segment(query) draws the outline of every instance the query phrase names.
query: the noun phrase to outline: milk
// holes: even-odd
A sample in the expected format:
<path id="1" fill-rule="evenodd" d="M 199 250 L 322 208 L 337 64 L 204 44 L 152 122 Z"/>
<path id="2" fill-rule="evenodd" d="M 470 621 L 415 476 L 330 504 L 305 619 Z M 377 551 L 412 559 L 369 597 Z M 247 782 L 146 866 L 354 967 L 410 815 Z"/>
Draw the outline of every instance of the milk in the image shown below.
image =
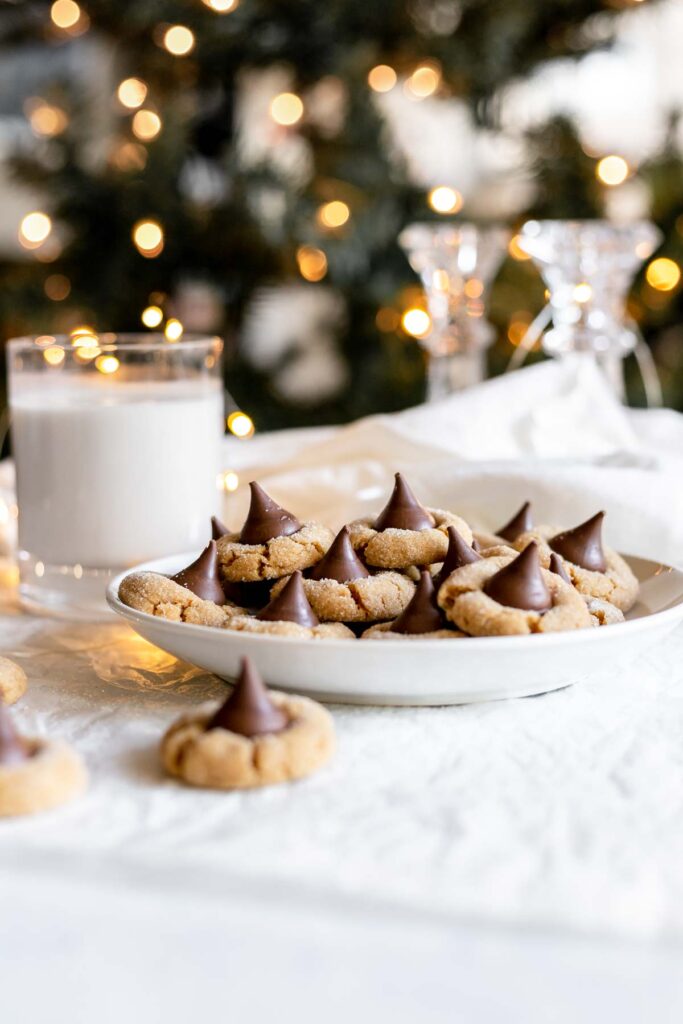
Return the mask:
<path id="1" fill-rule="evenodd" d="M 45 387 L 44 379 L 25 374 L 12 396 L 12 434 L 17 473 L 20 548 L 46 565 L 117 569 L 167 554 L 200 548 L 210 536 L 209 517 L 217 511 L 216 477 L 219 471 L 223 416 L 222 388 L 219 379 L 171 380 L 157 383 L 112 381 L 100 376 L 61 382 L 59 387 Z"/>

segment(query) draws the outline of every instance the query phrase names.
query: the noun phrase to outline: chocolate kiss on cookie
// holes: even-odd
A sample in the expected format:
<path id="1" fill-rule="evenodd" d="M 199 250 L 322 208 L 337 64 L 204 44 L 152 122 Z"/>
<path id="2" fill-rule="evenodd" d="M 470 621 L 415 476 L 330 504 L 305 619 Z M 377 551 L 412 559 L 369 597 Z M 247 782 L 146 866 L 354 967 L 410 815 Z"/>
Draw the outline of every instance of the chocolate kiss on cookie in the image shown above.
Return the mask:
<path id="1" fill-rule="evenodd" d="M 216 516 L 211 516 L 212 539 L 216 541 L 230 532 L 226 526 Z"/>
<path id="2" fill-rule="evenodd" d="M 319 620 L 315 614 L 307 598 L 303 587 L 301 571 L 297 570 L 276 597 L 272 600 L 257 614 L 256 619 L 263 621 L 288 621 L 312 628 L 319 625 Z"/>
<path id="3" fill-rule="evenodd" d="M 452 572 L 465 565 L 481 560 L 481 557 L 475 549 L 466 544 L 458 532 L 454 527 L 448 526 L 449 547 L 441 569 L 434 579 L 434 583 L 437 590 L 445 581 Z"/>
<path id="4" fill-rule="evenodd" d="M 242 544 L 263 544 L 277 537 L 292 535 L 301 529 L 301 524 L 295 516 L 277 504 L 261 487 L 257 482 L 253 481 L 249 484 L 251 491 L 251 500 L 248 515 L 243 525 L 239 539 Z"/>
<path id="5" fill-rule="evenodd" d="M 568 561 L 585 569 L 604 573 L 608 567 L 602 545 L 601 532 L 605 512 L 601 511 L 580 525 L 570 530 L 564 531 L 550 539 L 548 543 L 550 547 Z"/>
<path id="6" fill-rule="evenodd" d="M 225 594 L 218 572 L 217 548 L 215 540 L 211 540 L 197 560 L 176 574 L 170 577 L 171 580 L 188 589 L 202 600 L 212 601 L 220 605 L 225 604 Z"/>
<path id="7" fill-rule="evenodd" d="M 537 544 L 532 541 L 515 559 L 491 577 L 483 587 L 484 593 L 502 605 L 532 611 L 544 612 L 552 607 L 552 597 L 542 576 Z"/>
<path id="8" fill-rule="evenodd" d="M 560 556 L 553 552 L 550 557 L 549 570 L 550 571 L 556 574 L 566 582 L 572 585 L 572 581 L 565 568 L 562 560 Z"/>
<path id="9" fill-rule="evenodd" d="M 436 591 L 429 571 L 423 570 L 411 601 L 390 627 L 391 632 L 403 634 L 418 634 L 431 632 L 441 629 L 444 625 L 441 613 L 436 603 Z"/>
<path id="10" fill-rule="evenodd" d="M 20 735 L 15 727 L 11 715 L 1 698 L 0 700 L 0 767 L 17 765 L 27 760 L 31 757 L 30 745 Z"/>
<path id="11" fill-rule="evenodd" d="M 310 569 L 307 573 L 309 579 L 318 581 L 324 579 L 331 579 L 342 583 L 357 579 L 370 577 L 370 573 L 357 555 L 350 540 L 348 529 L 345 525 L 339 532 L 322 560 Z"/>
<path id="12" fill-rule="evenodd" d="M 274 704 L 262 679 L 249 659 L 244 657 L 241 664 L 240 674 L 230 695 L 206 725 L 206 730 L 221 728 L 248 737 L 269 733 L 280 732 L 289 725 L 289 717 Z"/>
<path id="13" fill-rule="evenodd" d="M 513 543 L 522 533 L 527 532 L 533 528 L 533 521 L 531 513 L 531 505 L 529 501 L 526 501 L 508 523 L 495 532 L 497 535 Z"/>
<path id="14" fill-rule="evenodd" d="M 435 522 L 430 513 L 418 502 L 410 488 L 400 473 L 396 473 L 394 489 L 388 503 L 381 512 L 374 523 L 374 527 L 378 532 L 391 528 L 416 531 L 435 527 Z"/>

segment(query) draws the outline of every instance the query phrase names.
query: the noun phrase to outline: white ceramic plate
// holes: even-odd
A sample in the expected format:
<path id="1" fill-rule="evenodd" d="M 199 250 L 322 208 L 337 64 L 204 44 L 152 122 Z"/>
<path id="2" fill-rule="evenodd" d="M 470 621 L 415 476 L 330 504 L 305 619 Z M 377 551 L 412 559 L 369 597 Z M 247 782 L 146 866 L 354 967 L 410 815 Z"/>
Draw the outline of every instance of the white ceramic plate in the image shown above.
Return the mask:
<path id="1" fill-rule="evenodd" d="M 136 632 L 166 652 L 227 679 L 234 678 L 242 656 L 250 656 L 270 686 L 332 701 L 362 704 L 419 705 L 456 704 L 544 693 L 586 679 L 592 674 L 633 659 L 641 651 L 657 643 L 683 619 L 683 573 L 657 562 L 626 556 L 641 583 L 640 599 L 623 624 L 559 633 L 446 641 L 441 640 L 315 641 L 243 633 L 170 621 L 131 609 L 118 599 L 118 587 L 125 573 L 112 580 L 106 595 L 112 609 L 131 624 Z M 197 557 L 197 551 L 145 563 L 135 568 L 172 575 Z"/>

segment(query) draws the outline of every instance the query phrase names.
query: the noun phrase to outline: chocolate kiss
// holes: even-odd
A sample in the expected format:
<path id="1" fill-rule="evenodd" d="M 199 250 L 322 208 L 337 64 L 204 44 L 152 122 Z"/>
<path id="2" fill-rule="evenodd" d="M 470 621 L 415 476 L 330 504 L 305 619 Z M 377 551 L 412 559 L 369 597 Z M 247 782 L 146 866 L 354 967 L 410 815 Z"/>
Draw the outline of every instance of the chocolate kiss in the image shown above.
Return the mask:
<path id="1" fill-rule="evenodd" d="M 212 538 L 215 542 L 230 532 L 226 526 L 217 517 L 213 516 L 211 518 Z"/>
<path id="2" fill-rule="evenodd" d="M 204 600 L 212 601 L 220 605 L 225 604 L 225 593 L 218 574 L 217 548 L 215 540 L 211 540 L 197 560 L 176 574 L 170 577 L 171 580 L 188 589 L 198 597 Z"/>
<path id="3" fill-rule="evenodd" d="M 2 699 L 0 699 L 0 766 L 10 766 L 22 763 L 32 757 L 29 745 L 17 731 L 10 714 Z"/>
<path id="4" fill-rule="evenodd" d="M 502 605 L 532 611 L 544 612 L 552 607 L 552 598 L 541 572 L 537 543 L 531 542 L 515 559 L 488 580 L 483 589 L 486 594 Z"/>
<path id="5" fill-rule="evenodd" d="M 587 521 L 572 529 L 562 532 L 548 541 L 550 547 L 570 562 L 586 569 L 601 572 L 606 572 L 607 564 L 602 545 L 601 532 L 605 512 L 601 511 Z"/>
<path id="6" fill-rule="evenodd" d="M 533 528 L 533 522 L 530 502 L 526 501 L 508 523 L 496 531 L 497 535 L 513 543 L 521 534 L 530 530 Z"/>
<path id="7" fill-rule="evenodd" d="M 271 600 L 255 617 L 260 621 L 290 621 L 303 626 L 314 627 L 319 625 L 319 620 L 312 609 L 304 591 L 301 571 L 297 570 L 276 597 Z"/>
<path id="8" fill-rule="evenodd" d="M 417 500 L 400 473 L 396 473 L 394 489 L 388 503 L 381 512 L 374 523 L 374 527 L 378 532 L 391 528 L 417 531 L 434 527 L 435 523 L 433 517 Z"/>
<path id="9" fill-rule="evenodd" d="M 443 621 L 441 613 L 436 603 L 436 591 L 429 571 L 423 570 L 411 601 L 390 627 L 391 632 L 403 634 L 418 634 L 430 632 L 443 628 Z"/>
<path id="10" fill-rule="evenodd" d="M 274 538 L 282 536 L 288 536 L 300 530 L 302 525 L 296 517 L 276 503 L 261 487 L 257 482 L 253 481 L 249 484 L 251 491 L 251 500 L 248 515 L 243 525 L 240 535 L 240 542 L 246 544 L 262 544 Z"/>
<path id="11" fill-rule="evenodd" d="M 230 695 L 224 703 L 207 723 L 206 730 L 221 728 L 249 737 L 267 733 L 280 732 L 289 725 L 289 717 L 274 704 L 262 679 L 249 659 L 244 657 L 241 664 L 240 674 Z"/>
<path id="12" fill-rule="evenodd" d="M 449 547 L 441 569 L 435 578 L 434 583 L 437 590 L 445 581 L 452 572 L 464 565 L 481 560 L 481 556 L 471 546 L 467 545 L 454 527 L 448 526 Z"/>
<path id="13" fill-rule="evenodd" d="M 550 559 L 549 570 L 562 578 L 567 583 L 572 584 L 572 581 L 565 568 L 562 559 L 556 554 L 552 552 Z"/>
<path id="14" fill-rule="evenodd" d="M 331 579 L 342 583 L 357 579 L 369 577 L 370 573 L 358 557 L 351 543 L 348 529 L 345 525 L 338 533 L 329 549 L 321 561 L 308 572 L 308 578 L 314 580 Z"/>

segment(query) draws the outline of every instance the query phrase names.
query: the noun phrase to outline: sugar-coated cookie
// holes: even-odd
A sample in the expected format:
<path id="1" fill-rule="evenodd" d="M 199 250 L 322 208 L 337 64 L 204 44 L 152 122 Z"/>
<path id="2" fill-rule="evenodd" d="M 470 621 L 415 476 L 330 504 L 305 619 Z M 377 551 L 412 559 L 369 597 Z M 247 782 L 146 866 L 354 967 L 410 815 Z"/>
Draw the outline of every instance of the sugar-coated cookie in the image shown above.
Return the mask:
<path id="1" fill-rule="evenodd" d="M 22 668 L 14 662 L 7 658 L 0 656 L 0 702 L 4 701 L 8 705 L 16 702 L 25 693 L 27 686 L 27 679 L 26 674 Z"/>

